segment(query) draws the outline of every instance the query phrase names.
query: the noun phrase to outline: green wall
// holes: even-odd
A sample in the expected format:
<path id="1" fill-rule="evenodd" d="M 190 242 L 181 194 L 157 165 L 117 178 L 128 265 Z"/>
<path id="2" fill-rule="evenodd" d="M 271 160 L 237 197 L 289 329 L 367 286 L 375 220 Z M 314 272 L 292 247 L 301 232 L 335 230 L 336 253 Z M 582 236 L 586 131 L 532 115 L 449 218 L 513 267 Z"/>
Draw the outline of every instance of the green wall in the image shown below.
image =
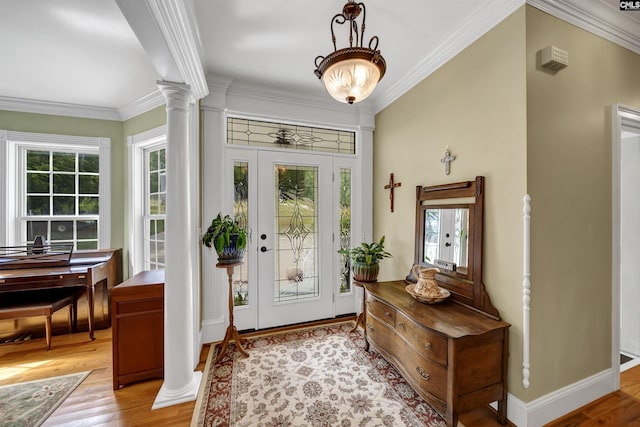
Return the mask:
<path id="1" fill-rule="evenodd" d="M 18 112 L 0 110 L 0 129 L 15 131 L 80 136 L 111 138 L 111 215 L 112 219 L 111 230 L 111 248 L 123 248 L 123 258 L 124 276 L 128 278 L 128 219 L 126 214 L 128 202 L 127 155 L 127 137 L 162 125 L 166 123 L 165 106 L 161 106 L 126 121 L 103 120 Z"/>
<path id="2" fill-rule="evenodd" d="M 640 107 L 640 55 L 578 28 L 532 7 L 527 7 L 527 182 L 532 201 L 532 296 L 531 327 L 532 335 L 531 358 L 532 386 L 528 397 L 537 397 L 595 374 L 611 367 L 612 341 L 612 262 L 611 258 L 612 228 L 612 155 L 610 105 L 617 103 Z M 556 73 L 541 70 L 538 65 L 537 51 L 551 44 L 569 52 L 569 66 Z"/>
<path id="3" fill-rule="evenodd" d="M 124 247 L 123 213 L 124 209 L 124 182 L 126 167 L 121 169 L 122 160 L 126 155 L 126 146 L 123 131 L 123 123 L 119 121 L 91 119 L 8 111 L 0 110 L 0 129 L 15 131 L 91 137 L 103 137 L 111 139 L 112 168 L 111 183 L 111 214 L 112 218 L 111 231 L 111 247 L 116 248 Z"/>
<path id="4" fill-rule="evenodd" d="M 518 396 L 523 394 L 521 383 L 522 347 L 522 199 L 526 191 L 526 90 L 525 67 L 525 11 L 522 7 L 377 115 L 374 137 L 374 239 L 386 235 L 385 245 L 394 257 L 381 263 L 380 280 L 401 279 L 409 272 L 414 257 L 415 189 L 416 185 L 432 185 L 471 180 L 480 175 L 486 176 L 484 263 L 484 281 L 492 302 L 499 310 L 504 320 L 510 323 L 510 352 L 509 383 L 510 392 Z M 389 211 L 389 192 L 383 189 L 390 172 L 403 185 L 395 190 L 395 213 Z M 447 146 L 457 158 L 451 165 L 450 175 L 446 175 L 441 159 Z"/>

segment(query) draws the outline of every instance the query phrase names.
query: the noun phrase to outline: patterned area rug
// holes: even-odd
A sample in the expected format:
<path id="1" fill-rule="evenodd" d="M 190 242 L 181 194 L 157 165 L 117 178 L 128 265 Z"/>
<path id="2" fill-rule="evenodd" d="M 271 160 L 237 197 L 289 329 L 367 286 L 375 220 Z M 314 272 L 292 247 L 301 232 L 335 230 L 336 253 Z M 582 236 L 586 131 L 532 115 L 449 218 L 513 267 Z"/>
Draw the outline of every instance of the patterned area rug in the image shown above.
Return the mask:
<path id="1" fill-rule="evenodd" d="M 85 372 L 14 384 L 0 387 L 0 427 L 27 427 L 40 426 L 72 392 L 92 371 Z"/>
<path id="2" fill-rule="evenodd" d="M 250 358 L 242 358 L 233 346 L 218 364 L 212 366 L 218 351 L 210 352 L 191 426 L 265 426 L 344 426 L 409 426 L 441 427 L 445 425 L 443 420 L 406 382 L 399 373 L 378 354 L 364 351 L 365 340 L 359 331 L 348 333 L 354 322 L 349 322 L 248 339 L 243 345 L 250 354 Z"/>

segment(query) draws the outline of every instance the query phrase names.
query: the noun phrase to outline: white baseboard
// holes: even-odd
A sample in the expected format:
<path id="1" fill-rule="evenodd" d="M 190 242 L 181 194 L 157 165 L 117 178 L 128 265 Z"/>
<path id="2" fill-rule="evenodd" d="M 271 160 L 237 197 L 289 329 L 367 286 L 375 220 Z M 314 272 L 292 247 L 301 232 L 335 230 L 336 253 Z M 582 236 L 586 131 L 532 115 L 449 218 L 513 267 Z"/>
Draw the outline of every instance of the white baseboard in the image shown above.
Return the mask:
<path id="1" fill-rule="evenodd" d="M 226 330 L 228 323 L 223 319 L 219 319 L 213 320 L 209 319 L 203 321 L 200 334 L 201 340 L 201 344 L 210 343 L 220 341 L 224 338 Z"/>
<path id="2" fill-rule="evenodd" d="M 615 390 L 615 373 L 613 369 L 608 369 L 597 374 L 548 394 L 528 403 L 523 402 L 510 394 L 508 395 L 507 416 L 510 422 L 519 427 L 537 427 L 542 426 L 595 400 Z"/>

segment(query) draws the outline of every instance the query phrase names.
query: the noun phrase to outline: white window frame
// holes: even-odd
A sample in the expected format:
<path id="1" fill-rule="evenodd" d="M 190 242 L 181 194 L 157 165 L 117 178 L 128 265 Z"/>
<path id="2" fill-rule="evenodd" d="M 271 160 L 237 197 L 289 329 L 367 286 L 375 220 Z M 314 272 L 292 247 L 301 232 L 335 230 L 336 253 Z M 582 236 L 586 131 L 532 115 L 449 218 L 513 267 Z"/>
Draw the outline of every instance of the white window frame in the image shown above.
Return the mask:
<path id="1" fill-rule="evenodd" d="M 99 154 L 99 171 L 100 177 L 99 190 L 98 239 L 98 249 L 110 248 L 111 242 L 111 138 L 106 138 L 34 133 L 0 130 L 0 172 L 3 184 L 0 188 L 0 246 L 22 245 L 26 243 L 26 233 L 21 225 L 25 219 L 26 201 L 25 163 L 22 159 L 27 149 L 36 150 L 59 151 Z"/>
<path id="2" fill-rule="evenodd" d="M 146 173 L 145 152 L 150 149 L 167 148 L 167 125 L 158 127 L 135 135 L 127 137 L 128 149 L 129 207 L 128 211 L 129 235 L 129 271 L 132 276 L 145 269 L 145 215 Z"/>

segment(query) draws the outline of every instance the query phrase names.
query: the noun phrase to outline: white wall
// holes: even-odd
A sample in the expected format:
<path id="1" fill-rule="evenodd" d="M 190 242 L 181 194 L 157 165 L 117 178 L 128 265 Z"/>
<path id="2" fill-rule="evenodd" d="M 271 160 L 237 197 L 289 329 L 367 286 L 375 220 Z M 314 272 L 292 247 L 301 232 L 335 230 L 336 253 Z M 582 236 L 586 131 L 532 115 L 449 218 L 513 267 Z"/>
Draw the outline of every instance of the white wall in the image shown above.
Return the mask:
<path id="1" fill-rule="evenodd" d="M 638 268 L 640 253 L 640 135 L 631 137 L 623 138 L 621 142 L 621 248 L 621 313 L 620 346 L 622 352 L 640 357 L 640 312 L 637 308 L 640 298 L 640 268 Z"/>

